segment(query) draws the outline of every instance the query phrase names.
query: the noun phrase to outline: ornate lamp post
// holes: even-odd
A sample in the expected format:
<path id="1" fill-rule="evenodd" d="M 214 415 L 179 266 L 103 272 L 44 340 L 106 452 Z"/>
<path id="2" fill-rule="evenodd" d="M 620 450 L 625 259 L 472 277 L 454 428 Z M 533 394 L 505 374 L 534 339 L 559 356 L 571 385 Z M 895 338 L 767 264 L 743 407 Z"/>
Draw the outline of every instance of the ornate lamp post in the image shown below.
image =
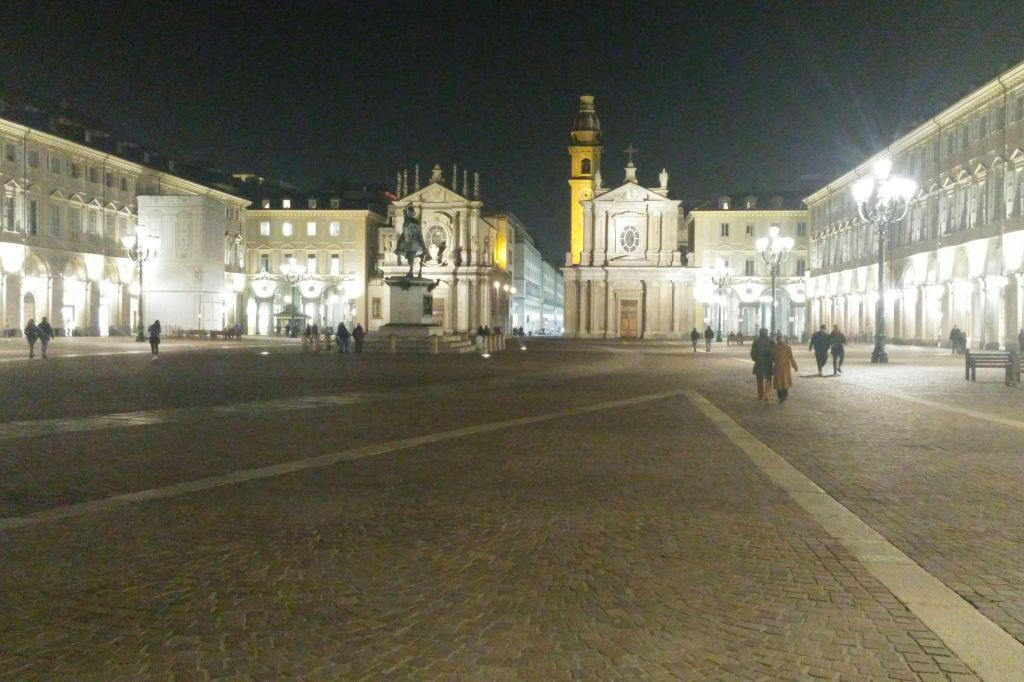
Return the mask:
<path id="1" fill-rule="evenodd" d="M 877 224 L 878 246 L 878 267 L 877 278 L 878 294 L 875 313 L 875 345 L 871 359 L 872 363 L 888 363 L 888 358 L 885 348 L 884 317 L 884 248 L 886 234 L 890 226 L 902 220 L 906 215 L 909 203 L 917 187 L 915 182 L 908 178 L 891 175 L 891 162 L 887 159 L 880 159 L 874 165 L 872 175 L 861 179 L 853 184 L 852 191 L 861 219 L 868 224 L 873 223 Z"/>
<path id="2" fill-rule="evenodd" d="M 763 262 L 768 265 L 771 275 L 771 318 L 770 333 L 774 334 L 776 330 L 775 323 L 776 299 L 776 278 L 781 264 L 786 262 L 794 245 L 794 239 L 780 236 L 778 226 L 772 225 L 769 229 L 768 237 L 758 238 L 755 245 Z"/>
<path id="3" fill-rule="evenodd" d="M 290 259 L 281 265 L 281 273 L 284 278 L 292 287 L 292 304 L 293 312 L 292 321 L 294 321 L 296 315 L 302 313 L 299 309 L 297 283 L 305 277 L 305 267 Z"/>
<path id="4" fill-rule="evenodd" d="M 708 275 L 710 280 L 715 287 L 716 291 L 716 300 L 718 307 L 717 342 L 722 342 L 722 329 L 723 309 L 727 299 L 726 294 L 734 272 L 732 268 L 726 267 L 722 260 L 718 260 L 714 266 L 708 268 Z"/>
<path id="5" fill-rule="evenodd" d="M 129 258 L 137 264 L 139 275 L 139 305 L 137 341 L 145 341 L 144 309 L 143 264 L 155 258 L 157 251 L 158 237 L 142 232 L 143 226 L 138 225 L 134 234 L 123 236 L 121 240 Z"/>

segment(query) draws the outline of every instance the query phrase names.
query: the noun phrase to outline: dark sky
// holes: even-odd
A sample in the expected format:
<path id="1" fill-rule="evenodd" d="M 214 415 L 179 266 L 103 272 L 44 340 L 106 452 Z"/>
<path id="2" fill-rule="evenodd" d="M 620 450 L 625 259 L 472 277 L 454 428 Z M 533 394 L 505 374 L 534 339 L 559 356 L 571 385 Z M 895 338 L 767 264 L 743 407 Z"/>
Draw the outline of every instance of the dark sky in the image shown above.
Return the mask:
<path id="1" fill-rule="evenodd" d="M 328 177 L 393 183 L 395 169 L 441 162 L 448 173 L 452 162 L 481 172 L 485 202 L 513 210 L 536 236 L 549 259 L 561 262 L 568 244 L 567 139 L 580 93 L 594 93 L 605 136 L 605 184 L 621 180 L 625 146 L 635 143 L 641 182 L 654 185 L 661 166 L 669 169 L 674 196 L 689 200 L 711 197 L 723 191 L 799 189 L 801 176 L 816 174 L 813 190 L 885 143 L 911 123 L 932 114 L 1024 58 L 1024 1 L 918 2 L 655 3 L 359 3 L 355 5 L 276 2 L 266 11 L 256 3 L 5 3 L 0 13 L 0 84 L 43 96 L 69 99 L 73 105 L 171 153 L 210 162 L 227 171 L 256 170 L 270 177 L 312 187 Z"/>

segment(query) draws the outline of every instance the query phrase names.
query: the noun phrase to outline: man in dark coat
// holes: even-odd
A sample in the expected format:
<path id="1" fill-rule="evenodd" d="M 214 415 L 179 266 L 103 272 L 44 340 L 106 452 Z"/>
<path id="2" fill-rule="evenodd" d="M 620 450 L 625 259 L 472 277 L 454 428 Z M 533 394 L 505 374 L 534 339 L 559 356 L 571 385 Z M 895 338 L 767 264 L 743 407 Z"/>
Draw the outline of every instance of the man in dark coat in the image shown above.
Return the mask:
<path id="1" fill-rule="evenodd" d="M 700 334 L 695 326 L 691 331 L 690 338 L 692 343 L 694 354 L 697 350 L 697 345 L 700 338 Z"/>
<path id="2" fill-rule="evenodd" d="M 348 348 L 350 333 L 344 322 L 340 322 L 337 328 L 336 337 L 339 350 L 339 354 L 348 353 Z"/>
<path id="3" fill-rule="evenodd" d="M 827 361 L 829 346 L 830 348 L 829 336 L 826 332 L 826 325 L 821 325 L 818 331 L 813 334 L 810 340 L 809 349 L 814 351 L 818 370 L 818 375 L 822 376 L 822 370 Z"/>
<path id="4" fill-rule="evenodd" d="M 774 345 L 768 335 L 768 330 L 763 328 L 759 330 L 759 336 L 754 340 L 751 346 L 750 357 L 754 362 L 753 373 L 756 378 L 759 400 L 769 401 L 772 387 Z"/>
<path id="5" fill-rule="evenodd" d="M 715 335 L 714 331 L 712 330 L 710 326 L 707 326 L 705 331 L 704 336 L 706 343 L 706 351 L 710 353 L 712 340 L 714 339 Z"/>
<path id="6" fill-rule="evenodd" d="M 42 356 L 43 360 L 47 358 L 47 347 L 53 336 L 53 330 L 46 317 L 44 316 L 38 326 L 40 334 L 39 339 L 41 344 Z"/>
<path id="7" fill-rule="evenodd" d="M 951 350 L 951 354 L 956 354 L 959 350 L 959 331 L 958 326 L 954 324 L 950 332 L 949 337 Z"/>
<path id="8" fill-rule="evenodd" d="M 354 349 L 356 354 L 361 354 L 363 349 L 363 345 L 365 337 L 365 331 L 361 324 L 358 323 L 352 332 L 352 336 L 354 343 Z"/>
<path id="9" fill-rule="evenodd" d="M 847 342 L 845 335 L 839 330 L 838 325 L 834 325 L 831 333 L 828 337 L 831 349 L 833 365 L 833 374 L 842 374 L 842 367 L 845 357 L 845 346 Z"/>

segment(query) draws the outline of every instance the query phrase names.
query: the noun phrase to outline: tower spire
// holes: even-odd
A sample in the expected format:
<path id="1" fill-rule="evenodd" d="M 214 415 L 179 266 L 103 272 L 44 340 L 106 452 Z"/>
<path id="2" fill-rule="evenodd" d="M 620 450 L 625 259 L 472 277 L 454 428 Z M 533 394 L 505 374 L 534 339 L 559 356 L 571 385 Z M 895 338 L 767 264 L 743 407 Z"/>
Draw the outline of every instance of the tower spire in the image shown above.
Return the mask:
<path id="1" fill-rule="evenodd" d="M 571 158 L 570 179 L 570 252 L 566 265 L 576 265 L 580 263 L 584 244 L 584 222 L 582 202 L 594 198 L 595 175 L 600 176 L 600 166 L 602 149 L 600 124 L 596 112 L 593 95 L 580 95 L 579 108 L 573 123 L 568 150 Z"/>

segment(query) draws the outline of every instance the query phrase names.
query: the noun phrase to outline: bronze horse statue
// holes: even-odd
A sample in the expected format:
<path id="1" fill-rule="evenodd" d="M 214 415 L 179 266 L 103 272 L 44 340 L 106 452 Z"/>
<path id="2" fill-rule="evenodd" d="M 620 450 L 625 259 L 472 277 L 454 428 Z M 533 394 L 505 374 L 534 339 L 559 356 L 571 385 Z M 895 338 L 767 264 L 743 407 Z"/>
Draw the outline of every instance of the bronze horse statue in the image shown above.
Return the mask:
<path id="1" fill-rule="evenodd" d="M 424 241 L 420 221 L 414 216 L 414 208 L 408 204 L 404 209 L 403 227 L 394 249 L 400 264 L 404 255 L 409 265 L 409 270 L 406 277 L 412 279 L 415 259 L 419 257 L 419 272 L 417 276 L 421 278 L 424 261 L 431 259 Z"/>

